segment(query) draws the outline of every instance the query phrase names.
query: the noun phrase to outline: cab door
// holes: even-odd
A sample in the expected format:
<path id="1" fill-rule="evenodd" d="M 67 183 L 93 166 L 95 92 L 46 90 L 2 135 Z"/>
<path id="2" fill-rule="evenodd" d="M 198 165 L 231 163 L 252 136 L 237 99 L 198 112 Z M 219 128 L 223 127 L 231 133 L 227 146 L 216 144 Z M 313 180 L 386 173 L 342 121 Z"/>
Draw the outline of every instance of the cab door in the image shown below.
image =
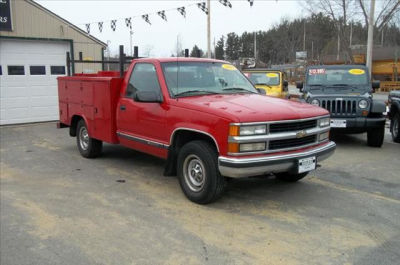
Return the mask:
<path id="1" fill-rule="evenodd" d="M 157 68 L 153 63 L 139 62 L 134 65 L 131 75 L 124 94 L 120 100 L 117 107 L 117 134 L 121 143 L 126 146 L 162 157 L 166 157 L 168 144 L 169 140 L 166 133 L 166 116 L 167 104 L 163 98 L 157 72 Z M 135 96 L 139 91 L 148 92 L 154 92 L 160 95 L 161 102 L 139 102 Z"/>

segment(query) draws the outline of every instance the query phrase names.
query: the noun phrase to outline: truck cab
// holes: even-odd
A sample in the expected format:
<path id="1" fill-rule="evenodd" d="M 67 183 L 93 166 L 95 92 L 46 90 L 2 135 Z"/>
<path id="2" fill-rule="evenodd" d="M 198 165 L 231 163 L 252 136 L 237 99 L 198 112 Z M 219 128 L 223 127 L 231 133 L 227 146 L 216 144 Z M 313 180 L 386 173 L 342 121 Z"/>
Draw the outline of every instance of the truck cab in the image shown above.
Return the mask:
<path id="1" fill-rule="evenodd" d="M 256 88 L 261 89 L 265 91 L 266 95 L 281 98 L 287 99 L 289 95 L 288 90 L 288 83 L 286 73 L 280 70 L 255 68 L 253 69 L 245 69 L 241 71 L 246 75 Z"/>
<path id="2" fill-rule="evenodd" d="M 375 89 L 379 88 L 379 82 L 371 82 L 368 72 L 368 68 L 362 65 L 318 65 L 307 67 L 305 75 L 305 82 L 298 82 L 297 86 L 300 90 L 305 101 L 313 105 L 327 109 L 330 113 L 332 131 L 342 133 L 367 133 L 367 141 L 369 146 L 376 147 L 381 147 L 384 139 L 385 121 L 383 114 L 386 108 L 384 103 L 373 99 L 373 94 Z"/>
<path id="3" fill-rule="evenodd" d="M 58 78 L 60 117 L 60 127 L 69 127 L 70 135 L 77 138 L 77 145 L 81 155 L 87 158 L 93 158 L 101 154 L 103 142 L 122 145 L 167 160 L 164 175 L 171 176 L 177 175 L 183 192 L 191 201 L 202 204 L 209 203 L 219 198 L 225 188 L 227 178 L 239 178 L 264 175 L 273 173 L 281 180 L 294 182 L 303 178 L 322 161 L 332 155 L 335 149 L 335 143 L 329 140 L 330 119 L 328 111 L 308 104 L 289 101 L 260 95 L 256 89 L 241 72 L 228 62 L 208 59 L 186 58 L 134 59 L 125 73 L 101 72 L 94 74 L 83 74 Z"/>

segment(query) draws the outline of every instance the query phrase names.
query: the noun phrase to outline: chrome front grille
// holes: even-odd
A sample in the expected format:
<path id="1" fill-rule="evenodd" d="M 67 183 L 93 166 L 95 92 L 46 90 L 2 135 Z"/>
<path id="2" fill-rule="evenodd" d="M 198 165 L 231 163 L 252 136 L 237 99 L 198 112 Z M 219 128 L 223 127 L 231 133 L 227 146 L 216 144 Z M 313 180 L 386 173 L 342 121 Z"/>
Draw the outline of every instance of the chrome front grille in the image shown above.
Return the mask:
<path id="1" fill-rule="evenodd" d="M 296 131 L 303 130 L 313 128 L 317 126 L 317 120 L 309 120 L 305 121 L 300 121 L 294 122 L 282 123 L 270 124 L 269 127 L 269 133 L 276 133 L 281 132 Z"/>
<path id="2" fill-rule="evenodd" d="M 304 145 L 308 145 L 316 142 L 316 139 L 317 135 L 312 135 L 301 138 L 290 139 L 278 140 L 274 140 L 269 142 L 269 150 L 276 150 L 289 148 L 302 146 Z"/>
<path id="3" fill-rule="evenodd" d="M 295 120 L 273 121 L 268 122 L 244 123 L 232 124 L 232 126 L 245 126 L 266 125 L 266 133 L 261 135 L 247 135 L 231 136 L 227 139 L 229 143 L 245 144 L 258 143 L 265 143 L 265 150 L 259 151 L 228 153 L 229 155 L 236 156 L 240 156 L 252 154 L 275 153 L 277 152 L 294 150 L 316 145 L 320 143 L 328 141 L 326 137 L 320 141 L 320 135 L 327 133 L 330 129 L 329 125 L 325 127 L 319 127 L 319 120 L 329 118 L 329 116 L 323 116 L 321 117 L 317 117 Z"/>
<path id="4" fill-rule="evenodd" d="M 357 113 L 357 101 L 355 100 L 321 100 L 321 107 L 327 109 L 332 115 L 351 116 L 355 116 Z"/>

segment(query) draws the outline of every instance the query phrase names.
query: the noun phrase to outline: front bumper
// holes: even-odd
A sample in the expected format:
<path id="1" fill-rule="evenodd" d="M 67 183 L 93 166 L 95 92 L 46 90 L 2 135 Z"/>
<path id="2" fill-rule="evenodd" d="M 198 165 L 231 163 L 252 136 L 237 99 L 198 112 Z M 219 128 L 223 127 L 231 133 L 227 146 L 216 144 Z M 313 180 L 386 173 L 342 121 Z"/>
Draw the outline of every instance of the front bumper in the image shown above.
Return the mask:
<path id="1" fill-rule="evenodd" d="M 347 118 L 331 117 L 331 120 L 346 120 L 346 128 L 337 128 L 331 127 L 331 130 L 342 129 L 348 129 L 355 128 L 359 129 L 363 128 L 366 129 L 375 128 L 379 128 L 385 125 L 386 119 L 385 117 L 377 118 L 362 117 L 352 118 Z"/>
<path id="2" fill-rule="evenodd" d="M 221 156 L 218 159 L 218 163 L 220 174 L 226 177 L 238 178 L 263 175 L 271 173 L 287 172 L 296 171 L 299 158 L 300 159 L 312 156 L 316 156 L 317 163 L 327 158 L 332 155 L 336 147 L 335 142 L 329 142 L 321 146 L 301 152 L 295 153 L 276 155 L 272 155 L 260 157 L 248 158 L 232 158 Z"/>

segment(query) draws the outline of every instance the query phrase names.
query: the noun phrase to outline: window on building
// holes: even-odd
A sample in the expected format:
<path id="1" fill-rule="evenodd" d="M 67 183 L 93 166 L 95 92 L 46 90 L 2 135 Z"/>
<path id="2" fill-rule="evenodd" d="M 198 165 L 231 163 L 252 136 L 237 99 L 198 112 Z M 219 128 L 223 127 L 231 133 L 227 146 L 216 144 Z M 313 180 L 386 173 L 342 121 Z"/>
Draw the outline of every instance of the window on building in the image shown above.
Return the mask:
<path id="1" fill-rule="evenodd" d="M 65 75 L 65 66 L 51 66 L 50 68 L 51 72 L 51 75 Z"/>
<path id="2" fill-rule="evenodd" d="M 25 71 L 24 66 L 8 66 L 8 75 L 25 75 Z"/>
<path id="3" fill-rule="evenodd" d="M 45 75 L 46 73 L 46 71 L 45 66 L 30 66 L 30 75 Z"/>

